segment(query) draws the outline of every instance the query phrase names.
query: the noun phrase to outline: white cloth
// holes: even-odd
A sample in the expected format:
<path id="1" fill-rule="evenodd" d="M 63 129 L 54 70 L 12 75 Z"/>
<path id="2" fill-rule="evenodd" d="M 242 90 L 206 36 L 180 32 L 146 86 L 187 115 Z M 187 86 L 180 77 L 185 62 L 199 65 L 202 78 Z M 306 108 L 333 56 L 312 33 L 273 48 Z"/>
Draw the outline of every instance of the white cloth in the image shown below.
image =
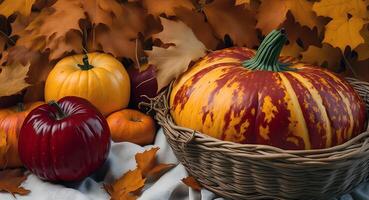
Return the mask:
<path id="1" fill-rule="evenodd" d="M 108 200 L 109 196 L 105 191 L 101 185 L 105 182 L 109 183 L 118 178 L 127 171 L 136 168 L 135 153 L 142 152 L 155 146 L 160 147 L 157 157 L 159 163 L 172 163 L 178 165 L 166 173 L 158 180 L 154 183 L 145 185 L 139 200 L 199 200 L 209 200 L 214 199 L 219 200 L 223 200 L 212 193 L 204 189 L 199 193 L 189 188 L 180 181 L 188 175 L 183 165 L 179 164 L 172 150 L 168 144 L 162 131 L 163 130 L 159 130 L 155 140 L 154 145 L 149 145 L 144 147 L 131 143 L 126 142 L 118 143 L 113 143 L 108 159 L 104 166 L 95 173 L 81 182 L 75 183 L 68 183 L 63 185 L 43 181 L 39 179 L 34 175 L 29 175 L 27 179 L 22 185 L 25 188 L 31 190 L 31 193 L 25 196 L 16 195 L 17 200 Z M 340 200 L 369 200 L 369 184 L 365 183 L 358 187 L 355 191 L 340 198 Z M 0 193 L 0 200 L 15 200 L 12 195 L 5 193 Z"/>

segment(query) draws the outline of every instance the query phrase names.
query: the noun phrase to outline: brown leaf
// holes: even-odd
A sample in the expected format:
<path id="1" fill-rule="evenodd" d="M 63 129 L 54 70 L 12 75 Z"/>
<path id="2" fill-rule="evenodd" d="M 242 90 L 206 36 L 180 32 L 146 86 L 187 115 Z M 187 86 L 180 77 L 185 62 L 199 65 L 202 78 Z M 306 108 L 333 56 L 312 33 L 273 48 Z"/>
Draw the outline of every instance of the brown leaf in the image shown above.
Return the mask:
<path id="1" fill-rule="evenodd" d="M 155 166 L 151 169 L 150 170 L 146 175 L 146 177 L 150 179 L 155 180 L 161 176 L 161 175 L 165 173 L 169 170 L 173 168 L 173 167 L 177 165 L 173 164 L 165 164 L 161 163 Z"/>
<path id="2" fill-rule="evenodd" d="M 113 23 L 113 18 L 121 18 L 123 15 L 123 10 L 120 4 L 115 0 L 82 0 L 84 9 L 87 13 L 93 24 L 104 24 L 110 27 Z"/>
<path id="3" fill-rule="evenodd" d="M 6 66 L 5 66 L 1 68 L 0 79 L 0 96 L 9 96 L 15 94 L 19 92 L 28 86 L 29 86 L 29 84 L 25 82 L 26 77 L 29 70 L 29 64 L 25 66 L 24 66 L 20 64 L 14 64 Z"/>
<path id="4" fill-rule="evenodd" d="M 138 153 L 135 155 L 135 159 L 137 164 L 137 168 L 141 170 L 142 174 L 146 177 L 147 173 L 156 165 L 156 154 L 159 149 L 160 148 L 157 147 L 153 148 L 149 149 L 151 150 L 147 150 L 142 153 Z"/>
<path id="5" fill-rule="evenodd" d="M 326 66 L 330 69 L 334 71 L 338 71 L 336 70 L 339 69 L 342 56 L 341 51 L 337 48 L 335 48 L 328 44 L 323 44 L 322 47 L 313 46 L 309 46 L 308 50 L 302 53 L 302 61 L 313 64 L 316 64 L 320 66 Z"/>
<path id="6" fill-rule="evenodd" d="M 8 17 L 14 13 L 17 12 L 25 16 L 28 16 L 31 12 L 32 5 L 34 4 L 36 0 L 4 0 L 0 5 L 0 14 L 5 16 Z"/>
<path id="7" fill-rule="evenodd" d="M 15 196 L 15 194 L 23 195 L 27 195 L 30 191 L 19 186 L 21 185 L 23 181 L 25 181 L 27 177 L 22 170 L 23 169 L 13 169 L 11 170 L 4 170 L 0 171 L 0 191 L 4 191 L 10 193 L 14 196 Z"/>
<path id="8" fill-rule="evenodd" d="M 211 27 L 206 21 L 205 17 L 203 13 L 194 11 L 183 7 L 179 7 L 174 9 L 176 16 L 182 21 L 189 27 L 190 27 L 198 39 L 209 49 L 215 50 L 220 41 L 215 36 Z"/>
<path id="9" fill-rule="evenodd" d="M 145 51 L 148 55 L 149 64 L 152 64 L 157 67 L 157 71 L 158 91 L 170 83 L 173 79 L 177 78 L 180 74 L 186 71 L 191 61 L 195 60 L 205 55 L 206 48 L 196 37 L 190 28 L 180 21 L 174 21 L 161 18 L 161 21 L 164 28 L 163 31 L 153 36 L 159 39 L 164 43 L 170 43 L 175 45 L 167 48 L 153 47 L 153 51 Z"/>
<path id="10" fill-rule="evenodd" d="M 137 197 L 133 194 L 131 193 L 136 193 L 140 191 L 143 187 L 146 179 L 142 177 L 142 173 L 140 169 L 136 168 L 138 169 L 128 171 L 120 178 L 111 185 L 104 185 L 105 190 L 111 195 L 111 200 L 136 199 Z"/>
<path id="11" fill-rule="evenodd" d="M 209 23 L 213 28 L 218 38 L 223 38 L 227 33 L 231 38 L 235 45 L 241 46 L 254 47 L 259 44 L 258 35 L 255 28 L 256 22 L 253 13 L 249 10 L 245 9 L 245 7 L 241 5 L 237 6 L 234 6 L 234 1 L 230 0 L 214 0 L 213 2 L 204 6 L 204 11 L 207 17 Z"/>
<path id="12" fill-rule="evenodd" d="M 250 0 L 236 0 L 235 5 L 248 4 L 250 3 Z"/>
<path id="13" fill-rule="evenodd" d="M 79 25 L 79 21 L 85 17 L 84 11 L 80 0 L 59 0 L 49 8 L 44 8 L 41 12 L 26 28 L 24 32 L 20 34 L 20 38 L 15 45 L 20 46 L 24 46 L 29 49 L 43 51 L 50 50 L 50 60 L 56 59 L 68 52 L 74 51 L 78 53 L 82 51 L 82 37 Z M 76 30 L 79 34 L 74 34 Z M 70 39 L 71 36 L 74 39 Z M 74 42 L 69 42 L 71 40 Z"/>
<path id="14" fill-rule="evenodd" d="M 142 0 L 142 5 L 143 5 L 145 9 L 147 9 L 148 14 L 151 14 L 155 16 L 158 16 L 163 13 L 167 15 L 168 16 L 174 16 L 175 14 L 174 8 L 181 7 L 186 8 L 190 10 L 195 9 L 194 5 L 192 4 L 191 0 Z"/>
<path id="15" fill-rule="evenodd" d="M 197 191 L 200 191 L 202 189 L 201 185 L 197 182 L 195 178 L 191 176 L 189 176 L 187 177 L 182 179 L 182 182 L 193 189 Z"/>
<path id="16" fill-rule="evenodd" d="M 142 8 L 134 4 L 122 4 L 123 12 L 123 16 L 118 19 L 113 19 L 112 25 L 108 26 L 104 24 L 97 25 L 92 36 L 89 38 L 88 45 L 88 49 L 91 50 L 93 49 L 98 50 L 100 49 L 107 53 L 111 53 L 116 57 L 127 57 L 136 60 L 136 41 L 140 32 L 144 32 L 146 19 L 142 13 L 144 12 Z M 142 49 L 138 45 L 137 52 L 139 58 L 143 54 Z"/>

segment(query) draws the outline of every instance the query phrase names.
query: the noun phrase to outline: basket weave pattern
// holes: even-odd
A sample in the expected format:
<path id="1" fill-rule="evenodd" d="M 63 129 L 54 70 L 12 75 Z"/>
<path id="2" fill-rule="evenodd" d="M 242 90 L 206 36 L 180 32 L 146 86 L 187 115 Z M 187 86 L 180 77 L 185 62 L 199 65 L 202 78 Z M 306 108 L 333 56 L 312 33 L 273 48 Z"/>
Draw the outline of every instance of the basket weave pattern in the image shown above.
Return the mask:
<path id="1" fill-rule="evenodd" d="M 151 106 L 156 112 L 156 118 L 163 129 L 169 143 L 177 157 L 191 175 L 196 178 L 203 187 L 223 197 L 233 199 L 245 199 L 249 200 L 258 199 L 322 199 L 326 200 L 341 195 L 350 191 L 368 178 L 369 166 L 369 130 L 341 145 L 326 149 L 316 150 L 284 150 L 266 145 L 240 144 L 219 140 L 189 129 L 175 125 L 169 111 L 168 100 L 170 88 L 151 101 Z M 349 78 L 347 79 L 364 100 L 369 111 L 369 83 Z"/>

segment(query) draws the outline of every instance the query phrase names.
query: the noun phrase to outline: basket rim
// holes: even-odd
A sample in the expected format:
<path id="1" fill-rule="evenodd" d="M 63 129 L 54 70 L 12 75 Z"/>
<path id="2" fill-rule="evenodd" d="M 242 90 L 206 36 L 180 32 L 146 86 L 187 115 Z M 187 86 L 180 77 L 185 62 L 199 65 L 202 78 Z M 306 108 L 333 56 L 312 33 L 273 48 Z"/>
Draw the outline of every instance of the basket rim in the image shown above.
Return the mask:
<path id="1" fill-rule="evenodd" d="M 179 126 L 175 124 L 173 119 L 170 113 L 170 107 L 168 102 L 170 94 L 174 81 L 172 81 L 169 86 L 165 89 L 158 95 L 154 98 L 149 98 L 151 103 L 141 103 L 147 106 L 156 111 L 156 117 L 160 117 L 170 123 L 171 128 L 178 131 L 186 132 L 187 136 L 184 138 L 174 138 L 179 140 L 177 141 L 187 145 L 195 141 L 199 142 L 203 142 L 216 143 L 223 146 L 224 148 L 233 149 L 241 149 L 243 148 L 254 149 L 257 151 L 263 151 L 268 152 L 269 155 L 284 155 L 287 157 L 310 159 L 313 161 L 317 160 L 312 158 L 319 154 L 322 156 L 332 154 L 332 152 L 339 153 L 337 152 L 349 150 L 354 144 L 359 144 L 352 148 L 360 151 L 351 152 L 351 154 L 356 154 L 361 153 L 364 151 L 369 152 L 369 124 L 368 122 L 365 131 L 352 138 L 344 143 L 327 148 L 319 149 L 297 150 L 289 150 L 283 149 L 269 145 L 261 144 L 246 144 L 238 143 L 230 141 L 226 141 L 215 138 L 203 133 L 189 128 Z M 355 78 L 349 77 L 344 78 L 349 81 L 351 86 L 353 82 L 363 84 L 369 87 L 369 82 L 361 81 Z M 164 105 L 158 105 L 159 100 L 163 101 Z M 158 120 L 160 125 L 162 124 L 158 118 Z M 157 108 L 164 106 L 164 108 Z M 367 122 L 369 121 L 369 118 L 367 118 Z M 337 157 L 338 160 L 342 158 Z"/>

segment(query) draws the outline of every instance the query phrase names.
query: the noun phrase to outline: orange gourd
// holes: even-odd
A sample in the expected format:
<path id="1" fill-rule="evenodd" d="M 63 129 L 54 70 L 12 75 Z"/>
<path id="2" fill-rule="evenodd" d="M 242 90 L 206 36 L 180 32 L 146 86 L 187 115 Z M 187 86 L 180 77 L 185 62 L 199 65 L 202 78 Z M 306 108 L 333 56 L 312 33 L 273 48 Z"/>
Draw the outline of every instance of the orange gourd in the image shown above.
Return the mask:
<path id="1" fill-rule="evenodd" d="M 43 102 L 32 102 L 34 103 L 19 104 L 15 106 L 9 108 L 1 109 L 0 112 L 0 147 L 2 143 L 6 146 L 5 152 L 0 153 L 0 168 L 10 167 L 10 168 L 14 167 L 18 167 L 23 166 L 19 158 L 18 151 L 18 138 L 19 132 L 24 120 L 30 111 L 39 106 L 43 104 Z"/>
<path id="2" fill-rule="evenodd" d="M 107 121 L 109 125 L 112 138 L 113 142 L 131 142 L 136 144 L 143 145 L 152 144 L 155 136 L 156 131 L 155 124 L 154 120 L 149 116 L 136 110 L 128 109 L 124 109 L 111 114 L 107 117 Z"/>

